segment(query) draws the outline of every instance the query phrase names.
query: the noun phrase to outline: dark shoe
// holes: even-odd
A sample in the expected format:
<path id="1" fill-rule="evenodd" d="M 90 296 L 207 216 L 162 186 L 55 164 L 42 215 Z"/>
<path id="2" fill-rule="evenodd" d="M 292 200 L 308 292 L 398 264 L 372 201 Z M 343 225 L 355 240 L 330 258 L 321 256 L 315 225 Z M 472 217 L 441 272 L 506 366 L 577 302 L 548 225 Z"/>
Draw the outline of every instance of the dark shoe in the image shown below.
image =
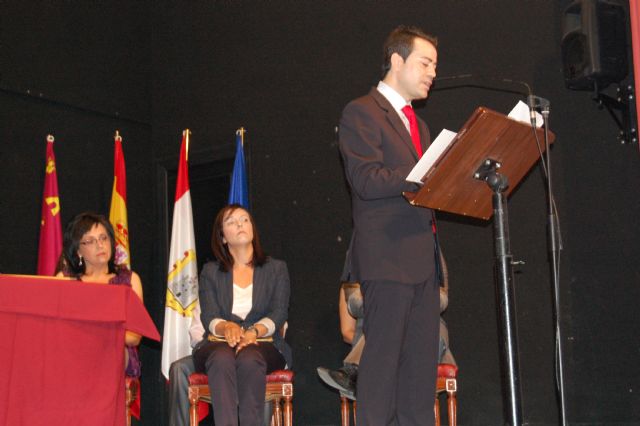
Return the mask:
<path id="1" fill-rule="evenodd" d="M 330 370 L 321 366 L 317 370 L 319 376 L 329 386 L 347 394 L 355 395 L 357 379 L 357 366 L 352 364 L 348 364 L 337 370 Z"/>

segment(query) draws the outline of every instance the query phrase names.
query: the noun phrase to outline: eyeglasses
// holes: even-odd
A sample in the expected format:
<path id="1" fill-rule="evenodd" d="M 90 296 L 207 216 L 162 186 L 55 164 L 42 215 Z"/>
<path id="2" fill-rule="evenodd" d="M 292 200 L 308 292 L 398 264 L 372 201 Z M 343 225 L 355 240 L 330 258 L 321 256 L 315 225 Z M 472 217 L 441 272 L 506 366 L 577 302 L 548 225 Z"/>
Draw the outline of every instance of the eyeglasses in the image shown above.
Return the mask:
<path id="1" fill-rule="evenodd" d="M 223 222 L 223 226 L 227 227 L 232 226 L 237 226 L 247 224 L 250 222 L 249 218 L 246 216 L 242 216 L 237 219 L 232 217 L 228 218 Z"/>
<path id="2" fill-rule="evenodd" d="M 95 247 L 99 244 L 102 245 L 109 241 L 109 237 L 105 234 L 101 234 L 97 239 L 92 237 L 92 238 L 79 242 L 84 246 L 88 246 Z"/>

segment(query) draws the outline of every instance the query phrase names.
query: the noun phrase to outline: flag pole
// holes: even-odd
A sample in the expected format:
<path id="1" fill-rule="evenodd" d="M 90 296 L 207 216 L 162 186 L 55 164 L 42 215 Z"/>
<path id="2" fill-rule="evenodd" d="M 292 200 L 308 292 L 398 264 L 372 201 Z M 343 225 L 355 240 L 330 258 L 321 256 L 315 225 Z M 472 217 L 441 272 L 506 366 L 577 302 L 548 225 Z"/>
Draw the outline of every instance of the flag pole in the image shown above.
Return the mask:
<path id="1" fill-rule="evenodd" d="M 183 136 L 185 136 L 185 145 L 186 143 L 185 149 L 185 153 L 186 155 L 185 159 L 188 163 L 189 144 L 189 139 L 190 133 L 191 133 L 189 129 L 185 129 L 183 132 Z"/>

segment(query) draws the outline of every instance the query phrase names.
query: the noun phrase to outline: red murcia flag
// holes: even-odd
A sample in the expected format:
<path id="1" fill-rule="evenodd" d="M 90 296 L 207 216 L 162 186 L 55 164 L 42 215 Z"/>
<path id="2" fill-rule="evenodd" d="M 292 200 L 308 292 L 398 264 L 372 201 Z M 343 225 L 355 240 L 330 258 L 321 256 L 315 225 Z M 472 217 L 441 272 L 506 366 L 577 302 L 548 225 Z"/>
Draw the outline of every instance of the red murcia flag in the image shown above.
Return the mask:
<path id="1" fill-rule="evenodd" d="M 62 250 L 62 235 L 60 213 L 60 204 L 57 179 L 56 165 L 53 147 L 54 139 L 53 135 L 48 135 L 47 138 L 45 174 L 42 205 L 37 274 L 50 276 L 54 274 L 57 263 Z"/>

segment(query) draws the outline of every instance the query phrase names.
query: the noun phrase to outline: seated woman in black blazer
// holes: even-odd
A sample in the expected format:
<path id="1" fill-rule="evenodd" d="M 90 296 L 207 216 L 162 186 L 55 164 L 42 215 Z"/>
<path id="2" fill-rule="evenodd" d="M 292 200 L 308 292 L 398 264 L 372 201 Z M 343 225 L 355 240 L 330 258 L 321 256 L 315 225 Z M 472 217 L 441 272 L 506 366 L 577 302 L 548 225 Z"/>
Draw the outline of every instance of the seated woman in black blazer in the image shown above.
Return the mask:
<path id="1" fill-rule="evenodd" d="M 214 419 L 216 426 L 239 425 L 262 425 L 267 373 L 291 365 L 291 351 L 279 331 L 287 320 L 290 291 L 288 271 L 285 262 L 265 256 L 261 247 L 257 230 L 250 213 L 239 205 L 234 204 L 225 207 L 218 213 L 213 226 L 212 247 L 216 260 L 206 264 L 201 272 L 199 284 L 199 297 L 201 308 L 201 320 L 206 330 L 205 339 L 194 348 L 193 354 L 196 370 L 207 374 L 212 397 Z"/>

